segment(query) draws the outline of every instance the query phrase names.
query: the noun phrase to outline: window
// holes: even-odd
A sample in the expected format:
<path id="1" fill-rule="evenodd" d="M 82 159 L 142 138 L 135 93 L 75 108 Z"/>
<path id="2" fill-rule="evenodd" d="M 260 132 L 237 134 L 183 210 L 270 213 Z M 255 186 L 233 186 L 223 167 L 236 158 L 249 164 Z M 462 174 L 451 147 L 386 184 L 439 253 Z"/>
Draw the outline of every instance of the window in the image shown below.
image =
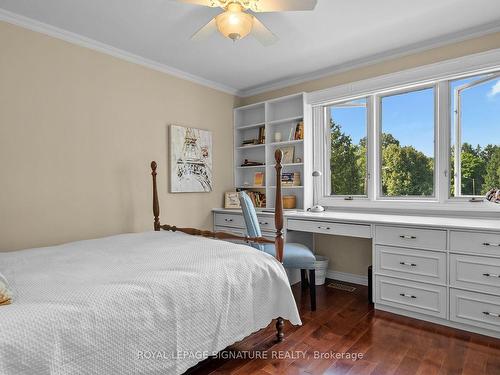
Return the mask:
<path id="1" fill-rule="evenodd" d="M 367 99 L 363 98 L 335 104 L 325 108 L 326 112 L 327 126 L 329 133 L 328 139 L 329 143 L 328 151 L 329 167 L 329 177 L 330 195 L 337 196 L 367 196 Z"/>
<path id="2" fill-rule="evenodd" d="M 450 197 L 482 196 L 491 188 L 500 186 L 500 74 L 488 74 L 455 80 L 450 83 L 452 129 L 450 147 Z"/>
<path id="3" fill-rule="evenodd" d="M 491 189 L 500 187 L 500 65 L 497 52 L 486 64 L 492 64 L 490 68 L 477 69 L 478 57 L 470 60 L 469 73 L 457 70 L 463 66 L 463 60 L 424 67 L 333 87 L 308 94 L 308 102 L 312 106 L 314 169 L 322 171 L 322 179 L 316 180 L 313 200 L 324 206 L 399 210 L 428 209 L 462 211 L 498 212 L 498 205 L 468 203 L 472 197 L 482 198 Z"/>
<path id="4" fill-rule="evenodd" d="M 401 93 L 381 97 L 380 104 L 380 132 L 379 136 L 380 152 L 380 195 L 386 197 L 433 197 L 435 188 L 434 179 L 435 152 L 434 139 L 435 132 L 434 87 L 414 91 Z"/>

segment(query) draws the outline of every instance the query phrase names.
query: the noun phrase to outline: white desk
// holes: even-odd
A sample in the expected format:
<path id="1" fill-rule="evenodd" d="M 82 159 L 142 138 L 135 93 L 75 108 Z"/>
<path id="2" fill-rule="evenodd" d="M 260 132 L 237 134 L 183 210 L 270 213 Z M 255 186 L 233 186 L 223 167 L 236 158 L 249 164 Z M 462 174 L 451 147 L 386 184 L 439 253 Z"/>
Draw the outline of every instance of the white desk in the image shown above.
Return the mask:
<path id="1" fill-rule="evenodd" d="M 500 220 L 468 218 L 398 215 L 335 211 L 320 213 L 298 212 L 285 212 L 284 232 L 287 241 L 300 241 L 312 246 L 310 239 L 313 233 L 328 234 L 372 239 L 372 257 L 374 277 L 373 294 L 377 309 L 500 338 Z M 241 234 L 245 233 L 242 211 L 217 209 L 214 211 L 214 229 Z M 260 212 L 258 216 L 264 235 L 273 239 L 274 233 L 273 213 Z"/>

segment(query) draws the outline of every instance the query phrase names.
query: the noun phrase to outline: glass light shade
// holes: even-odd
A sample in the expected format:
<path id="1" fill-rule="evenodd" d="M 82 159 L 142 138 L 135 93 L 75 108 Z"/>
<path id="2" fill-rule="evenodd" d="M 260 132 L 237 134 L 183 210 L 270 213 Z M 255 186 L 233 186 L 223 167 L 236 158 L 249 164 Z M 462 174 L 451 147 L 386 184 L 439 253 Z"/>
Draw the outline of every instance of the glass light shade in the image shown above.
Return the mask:
<path id="1" fill-rule="evenodd" d="M 233 40 L 238 40 L 243 38 L 249 34 L 252 29 L 253 23 L 253 16 L 247 13 L 241 11 L 241 6 L 233 3 L 229 5 L 227 10 L 223 13 L 219 14 L 216 18 L 216 24 L 218 29 L 224 36 Z"/>

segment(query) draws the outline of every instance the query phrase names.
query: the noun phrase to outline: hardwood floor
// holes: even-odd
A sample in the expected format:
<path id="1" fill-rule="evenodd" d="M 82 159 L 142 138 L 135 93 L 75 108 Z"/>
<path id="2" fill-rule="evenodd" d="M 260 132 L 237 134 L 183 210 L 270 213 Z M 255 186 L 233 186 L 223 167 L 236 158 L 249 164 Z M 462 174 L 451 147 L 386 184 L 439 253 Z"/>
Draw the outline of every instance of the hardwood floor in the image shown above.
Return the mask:
<path id="1" fill-rule="evenodd" d="M 356 286 L 356 292 L 348 292 L 322 286 L 317 286 L 317 312 L 309 311 L 308 290 L 302 291 L 298 283 L 293 289 L 300 311 L 303 323 L 302 327 L 293 327 L 287 323 L 285 327 L 285 341 L 276 345 L 274 341 L 275 330 L 273 324 L 227 349 L 220 357 L 231 356 L 238 358 L 218 358 L 207 360 L 190 374 L 256 374 L 260 375 L 279 374 L 399 374 L 419 374 L 423 375 L 442 374 L 500 375 L 500 340 L 478 335 L 379 311 L 375 312 L 372 306 L 367 303 L 367 287 Z M 360 353 L 364 356 L 355 360 L 346 357 L 347 352 L 351 355 Z M 345 353 L 343 358 L 334 358 L 335 353 Z"/>

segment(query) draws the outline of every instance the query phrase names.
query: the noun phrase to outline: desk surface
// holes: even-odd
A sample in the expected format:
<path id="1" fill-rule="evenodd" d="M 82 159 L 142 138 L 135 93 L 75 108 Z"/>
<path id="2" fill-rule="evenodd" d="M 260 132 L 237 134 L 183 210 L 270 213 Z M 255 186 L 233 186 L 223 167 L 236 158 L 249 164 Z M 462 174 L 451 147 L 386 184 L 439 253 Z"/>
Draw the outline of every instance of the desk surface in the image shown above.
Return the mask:
<path id="1" fill-rule="evenodd" d="M 437 216 L 406 215 L 392 214 L 329 211 L 319 213 L 315 213 L 300 211 L 289 211 L 284 213 L 285 218 L 290 219 L 315 220 L 337 222 L 346 222 L 375 224 L 398 225 L 405 225 L 459 229 L 487 230 L 500 231 L 500 219 L 485 219 L 457 217 Z M 230 213 L 241 213 L 241 210 L 218 209 L 214 209 L 213 212 Z M 272 216 L 273 212 L 258 212 L 259 215 L 267 215 Z"/>

